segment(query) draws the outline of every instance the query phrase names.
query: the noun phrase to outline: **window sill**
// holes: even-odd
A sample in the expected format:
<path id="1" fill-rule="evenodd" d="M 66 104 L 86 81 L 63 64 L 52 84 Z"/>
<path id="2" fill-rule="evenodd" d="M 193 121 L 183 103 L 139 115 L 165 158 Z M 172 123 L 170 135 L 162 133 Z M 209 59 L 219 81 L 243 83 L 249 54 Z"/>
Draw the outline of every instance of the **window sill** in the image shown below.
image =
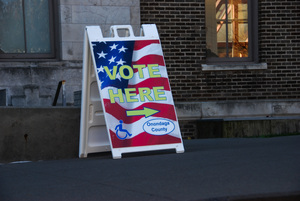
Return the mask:
<path id="1" fill-rule="evenodd" d="M 201 65 L 202 69 L 202 71 L 225 71 L 242 70 L 262 70 L 267 69 L 267 63 L 260 63 L 256 64 L 221 64 L 213 65 L 203 64 Z"/>

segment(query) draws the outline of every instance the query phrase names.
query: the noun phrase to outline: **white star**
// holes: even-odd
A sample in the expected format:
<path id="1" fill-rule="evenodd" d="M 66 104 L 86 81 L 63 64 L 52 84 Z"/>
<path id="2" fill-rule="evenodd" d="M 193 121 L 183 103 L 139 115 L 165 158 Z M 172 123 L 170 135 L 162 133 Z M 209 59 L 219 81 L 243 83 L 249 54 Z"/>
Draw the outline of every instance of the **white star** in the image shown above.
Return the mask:
<path id="1" fill-rule="evenodd" d="M 102 43 L 106 44 L 106 41 L 99 41 L 99 43 Z"/>
<path id="2" fill-rule="evenodd" d="M 107 60 L 110 62 L 109 64 L 111 64 L 113 62 L 115 62 L 115 58 L 117 58 L 112 56 L 111 59 Z"/>
<path id="3" fill-rule="evenodd" d="M 119 45 L 117 44 L 116 46 L 115 42 L 112 46 L 108 46 L 111 48 L 111 51 L 115 49 L 117 49 L 115 48 Z"/>
<path id="4" fill-rule="evenodd" d="M 96 53 L 99 55 L 98 60 L 100 58 L 104 58 L 105 60 L 105 55 L 106 55 L 108 54 L 103 52 L 103 51 L 100 53 Z"/>
<path id="5" fill-rule="evenodd" d="M 120 80 L 121 82 L 121 77 L 119 73 L 116 75 L 116 78 Z"/>
<path id="6" fill-rule="evenodd" d="M 102 72 L 104 72 L 104 69 L 102 65 L 98 68 L 97 69 L 97 73 Z"/>
<path id="7" fill-rule="evenodd" d="M 127 62 L 125 61 L 123 61 L 122 58 L 118 61 L 117 60 L 117 65 L 121 65 L 121 66 L 125 63 Z"/>
<path id="8" fill-rule="evenodd" d="M 119 54 L 120 52 L 124 52 L 125 54 L 125 50 L 129 48 L 125 48 L 123 45 L 119 50 Z"/>

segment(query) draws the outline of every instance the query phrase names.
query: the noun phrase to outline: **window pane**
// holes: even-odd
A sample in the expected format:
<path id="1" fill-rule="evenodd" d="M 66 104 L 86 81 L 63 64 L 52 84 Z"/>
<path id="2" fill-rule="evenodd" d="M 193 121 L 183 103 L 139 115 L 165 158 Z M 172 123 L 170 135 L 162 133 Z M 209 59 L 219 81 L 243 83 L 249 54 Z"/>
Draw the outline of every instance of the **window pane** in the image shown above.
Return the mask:
<path id="1" fill-rule="evenodd" d="M 247 1 L 244 1 L 244 3 L 238 4 L 238 19 L 241 19 L 248 20 L 248 8 Z"/>
<path id="2" fill-rule="evenodd" d="M 248 4 L 248 0 L 205 0 L 206 12 L 206 27 L 207 57 L 233 58 L 240 57 L 248 57 Z"/>
<path id="3" fill-rule="evenodd" d="M 22 0 L 0 0 L 0 53 L 25 53 L 24 30 L 23 18 L 22 5 Z"/>
<path id="4" fill-rule="evenodd" d="M 216 27 L 217 21 L 216 12 L 216 8 L 215 6 L 216 2 L 211 0 L 206 0 L 205 2 L 206 20 L 206 45 L 207 51 L 206 49 L 207 57 L 217 57 L 217 42 L 216 44 L 217 38 L 217 34 Z"/>
<path id="5" fill-rule="evenodd" d="M 224 0 L 216 0 L 215 3 L 216 20 L 216 24 L 217 44 L 217 50 L 213 52 L 215 53 L 217 57 L 226 57 L 226 1 Z"/>
<path id="6" fill-rule="evenodd" d="M 224 21 L 220 21 L 217 25 L 217 56 L 220 57 L 226 57 L 226 51 L 227 53 L 226 44 L 226 22 Z"/>
<path id="7" fill-rule="evenodd" d="M 27 0 L 23 3 L 25 3 L 25 15 L 26 31 L 27 53 L 50 53 L 51 51 L 50 40 L 49 21 L 49 17 L 48 0 Z"/>
<path id="8" fill-rule="evenodd" d="M 225 0 L 216 0 L 215 2 L 216 18 L 217 19 L 221 20 L 225 20 L 226 18 L 226 4 Z"/>
<path id="9" fill-rule="evenodd" d="M 229 0 L 230 4 L 227 6 L 231 9 L 228 10 L 229 22 L 232 26 L 228 32 L 230 33 L 228 37 L 231 44 L 229 44 L 230 49 L 228 57 L 248 57 L 248 13 L 247 0 Z"/>

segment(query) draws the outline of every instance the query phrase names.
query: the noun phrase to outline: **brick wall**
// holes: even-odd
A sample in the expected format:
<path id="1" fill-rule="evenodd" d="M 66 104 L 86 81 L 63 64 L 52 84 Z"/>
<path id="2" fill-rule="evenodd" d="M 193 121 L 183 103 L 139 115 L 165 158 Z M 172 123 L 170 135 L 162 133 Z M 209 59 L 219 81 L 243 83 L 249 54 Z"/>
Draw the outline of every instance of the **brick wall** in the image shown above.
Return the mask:
<path id="1" fill-rule="evenodd" d="M 268 98 L 299 98 L 300 92 L 300 47 L 300 0 L 282 1 L 271 0 L 273 1 L 262 0 L 260 3 L 259 30 L 260 36 L 259 40 L 260 44 L 260 60 L 268 63 L 268 71 L 266 74 L 266 80 L 263 84 L 268 94 Z"/>
<path id="2" fill-rule="evenodd" d="M 157 25 L 163 48 L 173 94 L 175 101 L 197 101 L 240 100 L 263 99 L 293 99 L 300 98 L 300 32 L 300 0 L 295 0 L 291 1 L 259 0 L 259 56 L 260 62 L 264 62 L 268 64 L 268 68 L 264 70 L 217 71 L 202 71 L 201 64 L 206 64 L 205 57 L 205 0 L 140 0 L 141 20 L 141 24 L 154 23 Z"/>
<path id="3" fill-rule="evenodd" d="M 168 72 L 174 98 L 176 101 L 198 99 L 200 83 L 202 82 L 200 78 L 202 74 L 198 65 L 205 59 L 205 49 L 201 48 L 205 46 L 205 14 L 204 1 L 171 1 L 167 0 L 161 1 L 149 0 L 140 0 L 141 20 L 141 24 L 153 23 L 157 25 L 161 40 Z"/>

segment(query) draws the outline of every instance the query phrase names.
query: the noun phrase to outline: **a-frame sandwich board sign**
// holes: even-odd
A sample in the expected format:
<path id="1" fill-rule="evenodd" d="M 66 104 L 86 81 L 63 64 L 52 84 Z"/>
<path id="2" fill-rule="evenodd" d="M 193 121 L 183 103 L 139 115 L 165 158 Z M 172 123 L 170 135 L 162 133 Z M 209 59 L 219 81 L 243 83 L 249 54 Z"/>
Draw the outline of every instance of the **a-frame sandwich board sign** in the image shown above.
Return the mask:
<path id="1" fill-rule="evenodd" d="M 137 152 L 170 149 L 175 149 L 177 153 L 184 153 L 184 148 L 174 104 L 165 64 L 161 45 L 156 25 L 152 24 L 148 25 L 142 25 L 141 32 L 141 36 L 134 36 L 131 25 L 116 25 L 111 27 L 111 37 L 103 37 L 102 32 L 99 26 L 87 26 L 85 30 L 83 66 L 83 80 L 81 114 L 80 144 L 79 153 L 79 157 L 87 157 L 88 153 L 107 151 L 111 151 L 114 159 L 121 158 L 123 153 Z M 125 30 L 126 36 L 118 36 Z"/>

